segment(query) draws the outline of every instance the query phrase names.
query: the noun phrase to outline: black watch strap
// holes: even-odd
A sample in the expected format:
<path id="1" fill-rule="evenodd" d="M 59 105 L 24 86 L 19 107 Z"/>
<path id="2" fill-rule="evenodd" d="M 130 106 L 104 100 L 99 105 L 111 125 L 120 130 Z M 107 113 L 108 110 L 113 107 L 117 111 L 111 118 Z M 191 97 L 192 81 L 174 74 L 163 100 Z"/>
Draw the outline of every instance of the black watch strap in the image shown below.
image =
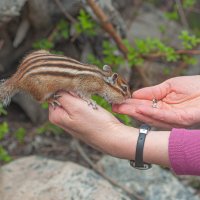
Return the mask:
<path id="1" fill-rule="evenodd" d="M 151 164 L 143 162 L 143 152 L 145 140 L 146 136 L 150 130 L 152 128 L 148 125 L 146 124 L 142 124 L 144 125 L 141 125 L 139 129 L 139 133 L 136 149 L 135 160 L 131 160 L 130 163 L 132 167 L 142 170 L 145 170 L 151 168 Z"/>

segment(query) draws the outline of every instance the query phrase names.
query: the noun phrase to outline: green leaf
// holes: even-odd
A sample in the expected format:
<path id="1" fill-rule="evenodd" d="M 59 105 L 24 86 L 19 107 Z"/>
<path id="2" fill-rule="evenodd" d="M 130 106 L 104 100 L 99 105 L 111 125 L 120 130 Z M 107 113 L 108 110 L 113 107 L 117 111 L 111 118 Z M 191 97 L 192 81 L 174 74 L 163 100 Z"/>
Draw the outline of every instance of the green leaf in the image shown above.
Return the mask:
<path id="1" fill-rule="evenodd" d="M 7 111 L 6 111 L 1 103 L 0 104 L 0 116 L 3 115 L 7 115 Z"/>
<path id="2" fill-rule="evenodd" d="M 120 54 L 118 49 L 116 45 L 117 44 L 113 44 L 109 41 L 104 40 L 102 46 L 103 46 L 103 50 L 102 51 L 104 56 L 103 61 L 104 64 L 118 66 L 124 63 L 125 61 L 125 60 L 121 54 Z"/>
<path id="3" fill-rule="evenodd" d="M 59 127 L 55 125 L 48 122 L 49 123 L 46 123 L 42 126 L 38 128 L 37 127 L 36 133 L 39 134 L 45 134 L 46 132 L 50 132 L 56 135 L 62 134 L 63 133 L 63 129 L 62 129 Z"/>
<path id="4" fill-rule="evenodd" d="M 197 2 L 197 0 L 183 0 L 183 8 L 187 9 L 193 7 Z"/>
<path id="5" fill-rule="evenodd" d="M 75 28 L 78 33 L 83 33 L 89 36 L 92 36 L 96 35 L 96 31 L 97 25 L 92 19 L 90 15 L 85 11 L 82 8 L 79 13 L 78 20 L 79 21 L 75 24 Z"/>
<path id="6" fill-rule="evenodd" d="M 51 42 L 47 40 L 49 39 L 43 39 L 39 40 L 33 43 L 33 48 L 36 49 L 42 49 L 49 50 L 54 48 L 54 44 Z"/>
<path id="7" fill-rule="evenodd" d="M 9 131 L 9 127 L 7 122 L 4 122 L 0 124 L 0 140 L 2 140 Z"/>
<path id="8" fill-rule="evenodd" d="M 111 106 L 106 100 L 99 96 L 94 95 L 92 98 L 96 103 L 105 109 L 110 112 L 114 115 L 121 121 L 125 124 L 127 125 L 131 125 L 132 121 L 132 119 L 128 116 L 123 114 L 119 114 L 112 112 L 112 110 Z"/>
<path id="9" fill-rule="evenodd" d="M 24 141 L 25 136 L 26 134 L 26 130 L 23 128 L 18 128 L 16 132 L 15 131 L 15 136 L 17 140 L 21 143 L 25 142 Z"/>
<path id="10" fill-rule="evenodd" d="M 0 147 L 0 161 L 9 162 L 13 159 L 11 157 L 6 150 L 1 146 Z"/>
<path id="11" fill-rule="evenodd" d="M 47 110 L 49 106 L 48 102 L 45 102 L 41 104 L 41 107 L 46 110 L 46 108 Z"/>
<path id="12" fill-rule="evenodd" d="M 182 45 L 183 45 L 185 49 L 191 49 L 195 47 L 199 44 L 200 44 L 200 38 L 197 37 L 197 36 L 189 34 L 189 32 L 187 31 L 182 31 L 180 35 L 179 34 L 179 39 L 183 40 L 182 41 Z"/>
<path id="13" fill-rule="evenodd" d="M 172 11 L 170 12 L 165 12 L 164 15 L 167 19 L 177 21 L 179 19 L 179 15 L 178 15 L 177 11 Z"/>
<path id="14" fill-rule="evenodd" d="M 69 37 L 69 24 L 66 22 L 68 21 L 66 21 L 62 19 L 62 21 L 61 19 L 57 25 L 58 33 L 57 31 L 57 36 L 60 36 L 64 38 L 64 39 L 68 39 Z"/>
<path id="15" fill-rule="evenodd" d="M 87 59 L 88 63 L 93 64 L 91 65 L 95 65 L 102 68 L 104 64 L 103 64 L 101 60 L 96 58 L 95 55 L 91 54 L 88 54 Z"/>

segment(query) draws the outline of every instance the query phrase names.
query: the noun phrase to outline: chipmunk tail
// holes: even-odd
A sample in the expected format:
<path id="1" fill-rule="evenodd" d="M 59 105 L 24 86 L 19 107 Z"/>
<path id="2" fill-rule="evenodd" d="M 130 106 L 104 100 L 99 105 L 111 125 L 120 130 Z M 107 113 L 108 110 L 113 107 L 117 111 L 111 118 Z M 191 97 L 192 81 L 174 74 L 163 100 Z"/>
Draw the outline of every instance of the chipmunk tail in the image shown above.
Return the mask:
<path id="1" fill-rule="evenodd" d="M 4 104 L 2 105 L 5 106 L 9 105 L 10 102 L 13 95 L 17 92 L 13 84 L 10 83 L 9 79 L 5 80 L 7 79 L 2 79 L 4 80 L 0 80 L 0 103 Z"/>

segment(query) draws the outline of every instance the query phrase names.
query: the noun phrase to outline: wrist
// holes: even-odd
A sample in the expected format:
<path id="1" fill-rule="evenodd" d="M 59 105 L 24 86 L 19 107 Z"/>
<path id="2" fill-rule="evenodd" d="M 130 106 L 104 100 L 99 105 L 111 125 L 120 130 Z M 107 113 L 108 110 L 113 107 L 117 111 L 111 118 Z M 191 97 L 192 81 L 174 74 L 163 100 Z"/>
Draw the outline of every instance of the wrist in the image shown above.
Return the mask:
<path id="1" fill-rule="evenodd" d="M 113 130 L 114 136 L 110 136 L 115 138 L 111 140 L 113 141 L 112 142 L 109 150 L 109 154 L 116 157 L 129 160 L 133 159 L 135 156 L 135 150 L 139 133 L 138 134 L 138 129 L 124 125 L 120 124 L 122 125 L 115 127 L 115 130 Z"/>
<path id="2" fill-rule="evenodd" d="M 136 147 L 139 134 L 139 130 L 136 128 L 131 127 L 123 125 L 119 125 L 121 126 L 116 126 L 114 130 L 112 131 L 113 135 L 109 136 L 112 138 L 109 148 L 107 152 L 108 153 L 113 156 L 116 157 L 129 160 L 134 160 L 135 158 Z M 161 165 L 164 166 L 169 166 L 168 147 L 170 131 L 149 131 L 149 133 L 146 137 L 143 154 L 144 162 Z"/>

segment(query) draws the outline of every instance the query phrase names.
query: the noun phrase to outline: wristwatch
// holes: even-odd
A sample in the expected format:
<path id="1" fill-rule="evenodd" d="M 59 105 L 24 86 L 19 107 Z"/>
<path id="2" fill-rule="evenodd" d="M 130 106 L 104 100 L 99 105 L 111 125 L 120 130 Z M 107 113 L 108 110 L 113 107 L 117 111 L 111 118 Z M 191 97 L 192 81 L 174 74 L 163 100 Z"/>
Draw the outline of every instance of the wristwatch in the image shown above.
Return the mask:
<path id="1" fill-rule="evenodd" d="M 130 165 L 135 168 L 141 170 L 146 170 L 151 168 L 152 166 L 151 164 L 143 162 L 143 152 L 145 140 L 146 136 L 150 130 L 151 128 L 150 126 L 146 124 L 142 124 L 139 129 L 139 134 L 137 142 L 135 158 L 135 160 L 130 160 Z"/>

